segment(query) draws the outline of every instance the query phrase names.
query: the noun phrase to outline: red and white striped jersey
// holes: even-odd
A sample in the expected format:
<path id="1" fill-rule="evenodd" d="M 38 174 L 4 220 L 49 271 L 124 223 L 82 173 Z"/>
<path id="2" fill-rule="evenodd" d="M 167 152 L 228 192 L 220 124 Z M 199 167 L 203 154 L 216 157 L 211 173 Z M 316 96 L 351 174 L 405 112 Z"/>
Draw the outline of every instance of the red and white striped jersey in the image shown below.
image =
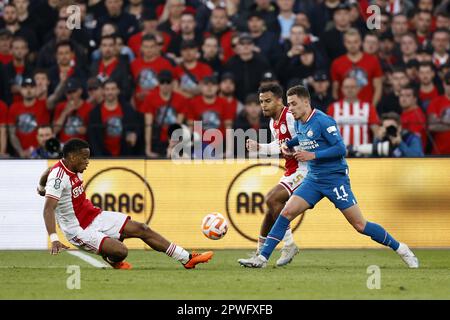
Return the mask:
<path id="1" fill-rule="evenodd" d="M 266 153 L 272 154 L 276 153 L 280 153 L 280 145 L 286 141 L 292 139 L 296 135 L 294 126 L 295 120 L 291 112 L 289 112 L 287 107 L 284 107 L 280 116 L 278 120 L 270 119 L 270 129 L 272 134 L 275 139 L 271 144 L 260 144 L 260 148 L 261 152 Z M 307 167 L 306 163 L 299 162 L 293 158 L 287 158 L 285 164 L 285 176 L 288 176 L 297 171 L 298 168 L 302 166 Z"/>
<path id="2" fill-rule="evenodd" d="M 370 126 L 379 124 L 380 122 L 375 108 L 370 103 L 358 101 L 352 103 L 344 100 L 334 102 L 330 105 L 327 111 L 328 115 L 334 118 L 338 125 L 345 144 L 357 146 L 364 144 L 370 143 L 371 139 L 371 135 Z"/>
<path id="3" fill-rule="evenodd" d="M 76 234 L 80 227 L 84 229 L 91 224 L 95 217 L 103 211 L 100 208 L 96 207 L 87 198 L 83 186 L 82 178 L 80 173 L 75 173 L 69 170 L 61 160 L 54 165 L 49 174 L 46 186 L 46 197 L 52 198 L 58 200 L 58 202 L 55 213 L 58 224 L 65 235 L 72 235 Z"/>

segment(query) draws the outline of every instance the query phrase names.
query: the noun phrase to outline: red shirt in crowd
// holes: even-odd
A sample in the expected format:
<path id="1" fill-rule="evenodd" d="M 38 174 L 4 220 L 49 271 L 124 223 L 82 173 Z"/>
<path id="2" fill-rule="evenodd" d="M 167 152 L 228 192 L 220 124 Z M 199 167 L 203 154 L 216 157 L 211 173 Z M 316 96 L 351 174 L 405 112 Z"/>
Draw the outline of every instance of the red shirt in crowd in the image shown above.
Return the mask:
<path id="1" fill-rule="evenodd" d="M 6 104 L 2 101 L 0 99 L 0 127 L 7 124 L 8 122 L 8 108 Z"/>
<path id="2" fill-rule="evenodd" d="M 39 125 L 50 124 L 50 116 L 46 106 L 46 100 L 36 100 L 32 106 L 26 107 L 23 102 L 19 102 L 13 103 L 10 107 L 8 115 L 8 124 L 16 127 L 16 135 L 20 142 L 22 149 L 26 150 L 26 149 L 38 147 L 37 134 L 37 129 Z"/>
<path id="3" fill-rule="evenodd" d="M 374 94 L 373 79 L 378 78 L 383 76 L 383 72 L 381 66 L 377 57 L 363 52 L 362 58 L 354 64 L 346 55 L 342 55 L 334 60 L 331 67 L 331 75 L 332 81 L 337 81 L 341 89 L 343 80 L 348 76 L 354 77 L 357 81 L 358 86 L 361 88 L 358 95 L 359 99 L 364 102 L 372 102 L 373 96 Z M 342 99 L 342 92 L 339 90 L 339 98 Z"/>
<path id="4" fill-rule="evenodd" d="M 162 57 L 158 57 L 150 62 L 145 62 L 142 58 L 138 58 L 134 60 L 131 64 L 131 71 L 136 84 L 135 96 L 136 95 L 144 91 L 148 91 L 154 89 L 158 84 L 158 73 L 162 70 L 167 70 L 174 71 L 172 64 L 166 59 Z M 138 99 L 136 96 L 136 105 L 138 106 L 142 103 L 144 99 Z"/>
<path id="5" fill-rule="evenodd" d="M 424 148 L 426 147 L 427 137 L 426 128 L 427 122 L 426 117 L 422 110 L 418 106 L 415 108 L 407 110 L 403 110 L 401 117 L 401 124 L 403 128 L 420 136 Z"/>
<path id="6" fill-rule="evenodd" d="M 197 62 L 194 68 L 185 70 L 182 66 L 177 66 L 175 69 L 175 76 L 179 79 L 181 88 L 190 89 L 195 88 L 195 87 L 204 77 L 213 75 L 213 71 L 210 66 L 206 64 L 201 62 Z M 188 71 L 195 79 L 195 81 L 188 75 Z"/>
<path id="7" fill-rule="evenodd" d="M 0 53 L 0 63 L 5 65 L 10 63 L 13 59 L 13 58 L 12 54 L 4 54 Z"/>
<path id="8" fill-rule="evenodd" d="M 428 115 L 433 114 L 438 118 L 441 119 L 446 116 L 448 122 L 450 119 L 450 99 L 446 95 L 442 95 L 431 101 L 428 108 L 427 113 Z M 450 130 L 447 131 L 439 132 L 433 132 L 433 136 L 434 142 L 433 147 L 432 154 L 437 155 L 450 155 Z"/>
<path id="9" fill-rule="evenodd" d="M 220 97 L 216 97 L 215 101 L 213 103 L 209 104 L 204 101 L 203 96 L 199 95 L 191 99 L 190 98 L 189 109 L 187 113 L 188 120 L 198 121 L 202 121 L 202 127 L 203 131 L 210 129 L 220 129 L 223 135 L 225 132 L 224 121 L 229 120 L 233 120 L 233 115 L 230 111 L 229 103 L 224 99 Z"/>
<path id="10" fill-rule="evenodd" d="M 232 45 L 232 38 L 233 34 L 231 31 L 227 31 L 221 35 L 219 39 L 219 46 L 221 47 L 223 55 L 222 59 L 222 63 L 225 64 L 234 54 L 233 48 Z M 204 38 L 205 38 L 211 35 L 211 33 L 207 32 L 204 33 Z"/>
<path id="11" fill-rule="evenodd" d="M 164 142 L 168 141 L 168 127 L 173 124 L 177 123 L 177 119 L 179 114 L 185 114 L 186 110 L 186 99 L 181 95 L 175 92 L 172 93 L 172 97 L 167 101 L 163 100 L 160 95 L 160 88 L 158 87 L 148 94 L 142 106 L 141 112 L 148 113 L 153 115 L 153 123 L 157 123 L 161 127 L 160 140 Z"/>
<path id="12" fill-rule="evenodd" d="M 434 86 L 432 91 L 428 93 L 422 92 L 424 91 L 419 90 L 419 98 L 421 102 L 421 105 L 424 110 L 427 110 L 428 106 L 431 101 L 439 96 L 439 93 L 436 87 L 437 86 Z"/>
<path id="13" fill-rule="evenodd" d="M 142 42 L 142 39 L 144 35 L 143 31 L 140 32 L 130 37 L 129 41 L 128 42 L 128 47 L 132 50 L 136 57 L 136 58 L 140 58 L 141 56 L 140 50 Z M 170 43 L 171 39 L 170 35 L 165 32 L 162 32 L 163 41 L 163 45 L 162 52 L 166 52 Z"/>
<path id="14" fill-rule="evenodd" d="M 121 144 L 121 139 L 123 131 L 123 112 L 120 104 L 113 110 L 108 110 L 103 103 L 101 109 L 101 116 L 102 122 L 104 126 L 104 142 L 105 148 L 111 155 L 116 156 L 120 156 Z"/>
<path id="15" fill-rule="evenodd" d="M 78 133 L 79 128 L 83 127 L 87 128 L 89 118 L 89 114 L 93 107 L 89 102 L 83 101 L 82 105 L 77 109 L 67 116 L 59 134 L 59 140 L 63 143 L 73 138 L 77 138 L 87 140 L 86 134 L 82 135 Z M 60 103 L 56 107 L 54 115 L 54 122 L 59 118 L 69 102 L 65 101 Z"/>
<path id="16" fill-rule="evenodd" d="M 103 61 L 104 60 L 100 60 L 98 71 L 97 75 L 99 75 L 104 78 L 109 78 L 114 71 L 117 66 L 119 62 L 120 61 L 116 58 L 113 58 L 111 62 L 106 66 L 105 65 Z"/>

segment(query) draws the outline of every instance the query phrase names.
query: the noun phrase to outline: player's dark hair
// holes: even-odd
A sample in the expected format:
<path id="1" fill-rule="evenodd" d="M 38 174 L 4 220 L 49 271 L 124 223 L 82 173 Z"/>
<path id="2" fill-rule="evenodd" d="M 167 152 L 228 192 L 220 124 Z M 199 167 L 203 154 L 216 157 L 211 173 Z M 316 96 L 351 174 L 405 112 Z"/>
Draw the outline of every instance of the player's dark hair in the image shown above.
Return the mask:
<path id="1" fill-rule="evenodd" d="M 274 96 L 278 98 L 282 98 L 283 96 L 283 91 L 282 87 L 278 84 L 274 83 L 268 83 L 260 86 L 258 90 L 258 94 L 264 93 L 267 92 L 271 92 Z"/>
<path id="2" fill-rule="evenodd" d="M 391 73 L 396 73 L 400 72 L 406 74 L 406 68 L 403 66 L 393 66 L 392 69 Z"/>
<path id="3" fill-rule="evenodd" d="M 310 94 L 307 88 L 301 85 L 297 85 L 288 89 L 287 94 L 287 96 L 291 96 L 296 95 L 299 97 L 304 98 L 306 98 L 310 100 Z"/>
<path id="4" fill-rule="evenodd" d="M 63 157 L 67 157 L 70 153 L 75 153 L 79 152 L 83 149 L 90 148 L 89 143 L 81 139 L 75 138 L 68 140 L 64 145 L 63 150 Z"/>
<path id="5" fill-rule="evenodd" d="M 103 89 L 106 85 L 114 83 L 112 84 L 114 84 L 119 88 L 118 82 L 116 80 L 109 78 L 107 80 L 102 83 L 102 85 Z"/>

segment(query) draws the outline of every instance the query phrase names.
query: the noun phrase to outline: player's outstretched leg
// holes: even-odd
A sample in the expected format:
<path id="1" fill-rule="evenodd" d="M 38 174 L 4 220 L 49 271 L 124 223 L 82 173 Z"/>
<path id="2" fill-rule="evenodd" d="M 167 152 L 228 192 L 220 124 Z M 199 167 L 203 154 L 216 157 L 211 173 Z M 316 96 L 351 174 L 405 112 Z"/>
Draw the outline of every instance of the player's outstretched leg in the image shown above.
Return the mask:
<path id="1" fill-rule="evenodd" d="M 251 258 L 244 261 L 240 262 L 243 266 L 247 267 L 258 268 L 264 268 L 267 264 L 267 262 L 274 249 L 283 238 L 290 222 L 294 219 L 300 214 L 307 210 L 310 206 L 304 199 L 298 196 L 293 195 L 288 201 L 276 221 L 268 235 L 263 248 L 260 255 Z"/>
<path id="2" fill-rule="evenodd" d="M 365 220 L 358 205 L 356 204 L 349 208 L 341 210 L 344 215 L 351 225 L 360 233 L 371 237 L 371 239 L 385 246 L 387 246 L 394 250 L 410 268 L 419 268 L 419 263 L 417 258 L 405 243 L 400 243 L 393 238 L 383 227 L 375 223 L 370 222 Z"/>
<path id="3" fill-rule="evenodd" d="M 153 249 L 160 252 L 164 252 L 169 256 L 182 263 L 186 269 L 193 269 L 198 263 L 206 263 L 214 256 L 212 251 L 201 253 L 196 253 L 194 252 L 191 254 L 181 247 L 173 243 L 171 243 L 161 235 L 150 228 L 145 224 L 130 220 L 125 226 L 122 234 L 124 238 L 139 238 L 142 240 Z"/>
<path id="4" fill-rule="evenodd" d="M 288 200 L 290 195 L 284 187 L 279 184 L 272 188 L 265 197 L 267 209 L 261 226 L 256 253 L 251 257 L 259 255 L 263 247 L 269 232 L 281 211 Z M 288 228 L 283 239 L 284 245 L 281 251 L 281 256 L 277 262 L 277 266 L 282 266 L 291 262 L 293 258 L 299 251 L 299 250 L 293 239 L 292 231 L 288 225 Z M 241 264 L 245 263 L 249 259 L 240 259 L 237 261 Z"/>

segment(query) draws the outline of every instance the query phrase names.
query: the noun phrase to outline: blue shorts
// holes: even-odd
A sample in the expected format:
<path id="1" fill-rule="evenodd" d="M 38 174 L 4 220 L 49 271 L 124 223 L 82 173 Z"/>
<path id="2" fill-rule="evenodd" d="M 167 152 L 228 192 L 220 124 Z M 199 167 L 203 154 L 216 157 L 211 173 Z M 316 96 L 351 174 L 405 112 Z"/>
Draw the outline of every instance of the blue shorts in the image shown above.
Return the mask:
<path id="1" fill-rule="evenodd" d="M 326 178 L 318 180 L 314 180 L 306 176 L 301 185 L 294 191 L 293 195 L 296 195 L 302 198 L 313 208 L 323 197 L 327 198 L 333 203 L 337 209 L 344 210 L 358 203 L 357 202 L 351 189 L 349 176 L 346 174 L 332 174 Z"/>

